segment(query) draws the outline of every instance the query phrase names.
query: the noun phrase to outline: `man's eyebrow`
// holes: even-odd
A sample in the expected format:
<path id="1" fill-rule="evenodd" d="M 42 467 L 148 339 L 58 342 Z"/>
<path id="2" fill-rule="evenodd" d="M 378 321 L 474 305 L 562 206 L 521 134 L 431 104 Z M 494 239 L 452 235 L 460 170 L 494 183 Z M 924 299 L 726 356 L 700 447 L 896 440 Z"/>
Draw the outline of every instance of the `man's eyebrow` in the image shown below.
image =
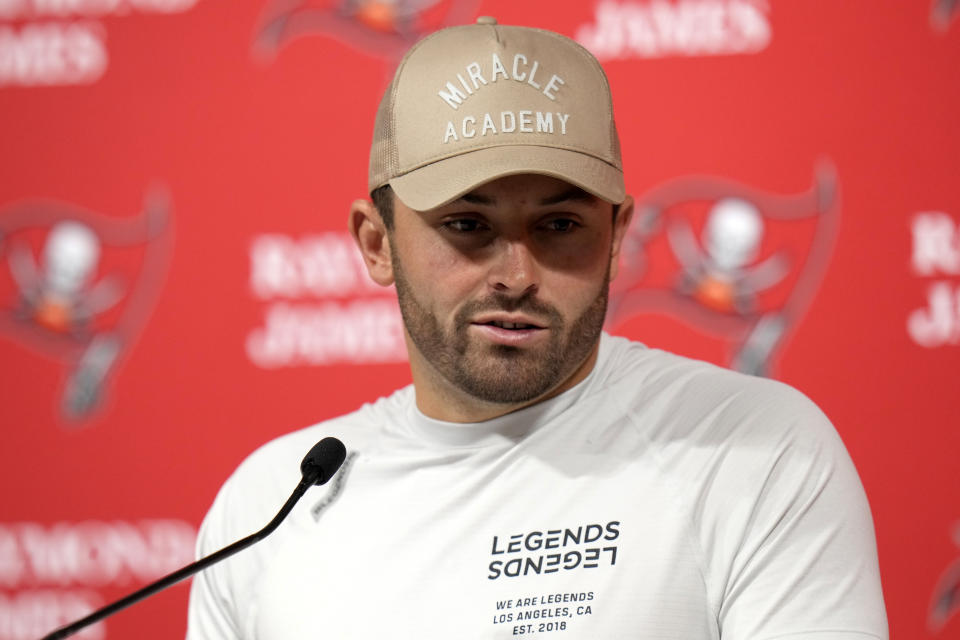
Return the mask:
<path id="1" fill-rule="evenodd" d="M 540 206 L 547 206 L 570 201 L 591 202 L 597 199 L 595 196 L 578 187 L 573 187 L 553 196 L 548 197 L 540 201 Z"/>

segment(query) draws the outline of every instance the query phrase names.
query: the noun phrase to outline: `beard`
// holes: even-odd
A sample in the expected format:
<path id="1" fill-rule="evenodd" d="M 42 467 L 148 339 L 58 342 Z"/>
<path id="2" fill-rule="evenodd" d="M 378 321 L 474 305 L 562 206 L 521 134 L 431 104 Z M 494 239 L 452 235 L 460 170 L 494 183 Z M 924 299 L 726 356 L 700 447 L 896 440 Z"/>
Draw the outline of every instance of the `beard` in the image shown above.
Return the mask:
<path id="1" fill-rule="evenodd" d="M 547 393 L 572 375 L 591 353 L 601 334 L 608 301 L 609 268 L 592 302 L 580 315 L 568 324 L 556 308 L 536 299 L 532 293 L 518 298 L 494 294 L 484 299 L 466 302 L 455 314 L 452 327 L 445 332 L 437 317 L 418 301 L 397 260 L 394 255 L 393 267 L 399 306 L 408 334 L 422 355 L 448 382 L 473 397 L 490 403 L 513 404 L 529 402 Z M 490 311 L 520 311 L 548 321 L 551 335 L 546 344 L 529 348 L 483 343 L 470 337 L 471 316 Z"/>

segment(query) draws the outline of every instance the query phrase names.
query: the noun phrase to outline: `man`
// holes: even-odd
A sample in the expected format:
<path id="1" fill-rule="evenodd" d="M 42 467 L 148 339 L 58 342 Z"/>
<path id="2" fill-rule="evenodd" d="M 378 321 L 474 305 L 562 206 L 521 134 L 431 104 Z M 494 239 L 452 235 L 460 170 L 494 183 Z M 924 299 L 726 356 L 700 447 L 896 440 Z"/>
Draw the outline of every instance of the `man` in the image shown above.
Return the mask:
<path id="1" fill-rule="evenodd" d="M 602 334 L 608 287 L 634 207 L 625 190 L 607 80 L 595 59 L 574 42 L 551 32 L 504 26 L 482 17 L 479 24 L 442 30 L 415 45 L 401 63 L 378 111 L 370 167 L 372 201 L 354 202 L 349 224 L 371 276 L 379 285 L 395 284 L 406 330 L 413 385 L 350 414 L 283 437 L 254 452 L 223 487 L 202 528 L 198 550 L 205 555 L 258 528 L 272 516 L 299 478 L 299 460 L 315 441 L 330 434 L 348 443 L 348 461 L 333 481 L 308 495 L 272 537 L 194 579 L 188 638 L 296 639 L 301 638 L 501 638 L 530 635 L 582 640 L 604 638 L 887 638 L 870 513 L 855 471 L 832 425 L 807 399 L 782 384 L 734 373 Z"/>

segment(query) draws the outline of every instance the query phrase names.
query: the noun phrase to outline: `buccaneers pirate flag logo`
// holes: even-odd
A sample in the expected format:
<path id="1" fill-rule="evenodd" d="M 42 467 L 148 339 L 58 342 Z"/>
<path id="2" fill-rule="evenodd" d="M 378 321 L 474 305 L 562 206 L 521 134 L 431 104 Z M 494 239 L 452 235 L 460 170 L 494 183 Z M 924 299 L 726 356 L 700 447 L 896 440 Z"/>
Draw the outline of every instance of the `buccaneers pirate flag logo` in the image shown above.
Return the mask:
<path id="1" fill-rule="evenodd" d="M 793 195 L 778 195 L 720 178 L 682 177 L 658 186 L 638 199 L 634 222 L 622 245 L 620 273 L 612 284 L 607 324 L 614 327 L 640 314 L 664 314 L 727 344 L 727 364 L 737 370 L 756 375 L 770 375 L 772 361 L 788 332 L 803 315 L 823 277 L 835 239 L 838 217 L 836 177 L 833 169 L 826 166 L 817 171 L 812 185 L 806 192 Z"/>
<path id="2" fill-rule="evenodd" d="M 26 202 L 0 208 L 0 335 L 63 364 L 65 376 L 60 398 L 61 415 L 76 422 L 89 417 L 102 404 L 108 383 L 124 353 L 131 347 L 145 324 L 157 298 L 170 258 L 172 237 L 166 196 L 156 193 L 149 196 L 142 210 L 133 217 L 111 217 L 60 202 Z"/>
<path id="3" fill-rule="evenodd" d="M 267 6 L 256 37 L 255 51 L 266 57 L 272 56 L 283 46 L 300 37 L 321 34 L 396 63 L 411 45 L 429 32 L 448 26 L 465 23 L 472 17 L 479 5 L 479 0 L 274 0 Z"/>
<path id="4" fill-rule="evenodd" d="M 948 29 L 960 10 L 960 0 L 933 0 L 930 12 L 930 21 L 932 26 L 937 30 L 943 32 Z"/>

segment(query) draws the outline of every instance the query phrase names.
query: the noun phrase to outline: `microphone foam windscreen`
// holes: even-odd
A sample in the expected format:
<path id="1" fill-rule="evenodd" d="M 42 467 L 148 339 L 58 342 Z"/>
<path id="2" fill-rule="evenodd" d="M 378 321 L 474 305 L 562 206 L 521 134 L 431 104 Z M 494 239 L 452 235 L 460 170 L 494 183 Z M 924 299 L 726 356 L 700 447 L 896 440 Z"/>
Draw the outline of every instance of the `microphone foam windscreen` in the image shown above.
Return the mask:
<path id="1" fill-rule="evenodd" d="M 314 445 L 306 455 L 301 464 L 301 471 L 304 476 L 316 475 L 315 485 L 321 485 L 327 482 L 341 466 L 346 456 L 346 450 L 344 444 L 335 437 L 326 437 Z"/>

